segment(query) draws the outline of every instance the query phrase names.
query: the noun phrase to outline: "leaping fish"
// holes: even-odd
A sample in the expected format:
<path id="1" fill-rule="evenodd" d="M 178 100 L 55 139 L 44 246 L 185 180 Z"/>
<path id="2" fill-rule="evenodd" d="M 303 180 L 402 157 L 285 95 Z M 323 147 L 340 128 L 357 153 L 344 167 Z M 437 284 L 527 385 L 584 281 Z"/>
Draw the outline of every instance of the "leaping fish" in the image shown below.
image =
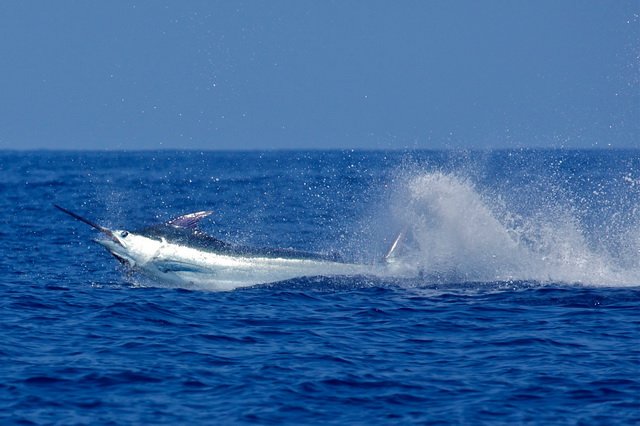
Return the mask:
<path id="1" fill-rule="evenodd" d="M 240 287 L 281 281 L 308 276 L 379 275 L 388 275 L 388 269 L 397 269 L 399 255 L 405 232 L 399 234 L 385 258 L 378 266 L 346 262 L 336 255 L 328 255 L 281 248 L 259 248 L 233 244 L 222 241 L 199 230 L 198 225 L 201 220 L 210 215 L 212 211 L 201 211 L 180 216 L 162 224 L 133 231 L 108 229 L 55 204 L 58 209 L 102 232 L 106 237 L 92 240 L 105 248 L 128 269 L 159 283 L 177 287 L 187 287 L 218 291 L 231 290 Z"/>

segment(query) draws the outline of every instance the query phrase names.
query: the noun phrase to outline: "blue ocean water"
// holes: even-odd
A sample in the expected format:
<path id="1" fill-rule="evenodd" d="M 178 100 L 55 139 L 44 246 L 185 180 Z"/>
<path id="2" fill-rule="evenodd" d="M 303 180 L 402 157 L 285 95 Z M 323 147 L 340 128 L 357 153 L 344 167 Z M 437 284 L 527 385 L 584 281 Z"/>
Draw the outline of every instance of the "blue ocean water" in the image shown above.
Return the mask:
<path id="1" fill-rule="evenodd" d="M 516 150 L 512 151 L 314 152 L 0 152 L 0 235 L 3 244 L 0 259 L 0 420 L 4 424 L 241 424 L 245 423 L 332 424 L 457 424 L 637 424 L 640 420 L 640 150 Z M 222 240 L 258 246 L 287 247 L 323 253 L 338 252 L 359 263 L 378 263 L 399 230 L 411 229 L 402 259 L 420 272 L 415 277 L 345 276 L 307 277 L 224 292 L 168 287 L 125 272 L 105 250 L 90 241 L 98 232 L 54 209 L 54 202 L 105 226 L 134 230 L 194 211 L 214 210 L 200 228 Z"/>

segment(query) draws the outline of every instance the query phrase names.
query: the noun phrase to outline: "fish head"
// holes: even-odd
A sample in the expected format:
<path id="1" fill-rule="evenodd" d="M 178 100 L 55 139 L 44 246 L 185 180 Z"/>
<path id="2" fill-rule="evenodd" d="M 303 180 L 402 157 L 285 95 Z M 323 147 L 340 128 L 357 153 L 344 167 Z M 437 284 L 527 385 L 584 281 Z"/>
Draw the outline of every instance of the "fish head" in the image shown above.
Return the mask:
<path id="1" fill-rule="evenodd" d="M 106 234 L 105 237 L 93 239 L 92 240 L 106 249 L 122 264 L 127 267 L 133 269 L 140 262 L 137 246 L 137 236 L 125 230 L 109 230 L 109 234 Z"/>
<path id="2" fill-rule="evenodd" d="M 112 230 L 109 236 L 92 240 L 107 249 L 118 261 L 126 267 L 132 269 L 145 269 L 153 266 L 153 261 L 154 257 L 166 242 L 162 239 L 150 237 L 125 230 Z"/>
<path id="3" fill-rule="evenodd" d="M 59 206 L 55 205 L 58 209 L 102 232 L 104 237 L 92 240 L 107 249 L 113 256 L 125 266 L 134 269 L 147 262 L 158 249 L 161 245 L 163 241 L 143 236 L 126 230 L 113 230 L 94 223 L 89 220 Z"/>

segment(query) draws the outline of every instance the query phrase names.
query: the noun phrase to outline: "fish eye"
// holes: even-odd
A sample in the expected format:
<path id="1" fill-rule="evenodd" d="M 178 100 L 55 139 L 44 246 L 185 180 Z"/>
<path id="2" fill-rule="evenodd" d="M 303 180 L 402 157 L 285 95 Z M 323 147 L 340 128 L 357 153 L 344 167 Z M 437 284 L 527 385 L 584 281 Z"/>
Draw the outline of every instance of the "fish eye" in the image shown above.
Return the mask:
<path id="1" fill-rule="evenodd" d="M 129 234 L 127 231 L 123 231 L 122 233 L 121 231 L 121 236 L 122 238 L 126 238 Z"/>

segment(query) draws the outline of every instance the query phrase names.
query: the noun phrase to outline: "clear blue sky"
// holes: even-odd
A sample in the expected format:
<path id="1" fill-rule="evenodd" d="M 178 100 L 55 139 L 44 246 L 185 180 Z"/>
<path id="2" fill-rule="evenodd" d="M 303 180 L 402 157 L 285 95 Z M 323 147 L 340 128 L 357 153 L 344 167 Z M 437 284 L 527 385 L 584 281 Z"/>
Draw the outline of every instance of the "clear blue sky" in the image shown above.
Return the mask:
<path id="1" fill-rule="evenodd" d="M 0 4 L 0 149 L 129 149 L 428 148 L 591 147 L 640 147 L 640 20 L 638 0 L 446 1 L 442 0 L 396 1 L 356 0 L 334 1 L 36 1 L 6 0 Z"/>

